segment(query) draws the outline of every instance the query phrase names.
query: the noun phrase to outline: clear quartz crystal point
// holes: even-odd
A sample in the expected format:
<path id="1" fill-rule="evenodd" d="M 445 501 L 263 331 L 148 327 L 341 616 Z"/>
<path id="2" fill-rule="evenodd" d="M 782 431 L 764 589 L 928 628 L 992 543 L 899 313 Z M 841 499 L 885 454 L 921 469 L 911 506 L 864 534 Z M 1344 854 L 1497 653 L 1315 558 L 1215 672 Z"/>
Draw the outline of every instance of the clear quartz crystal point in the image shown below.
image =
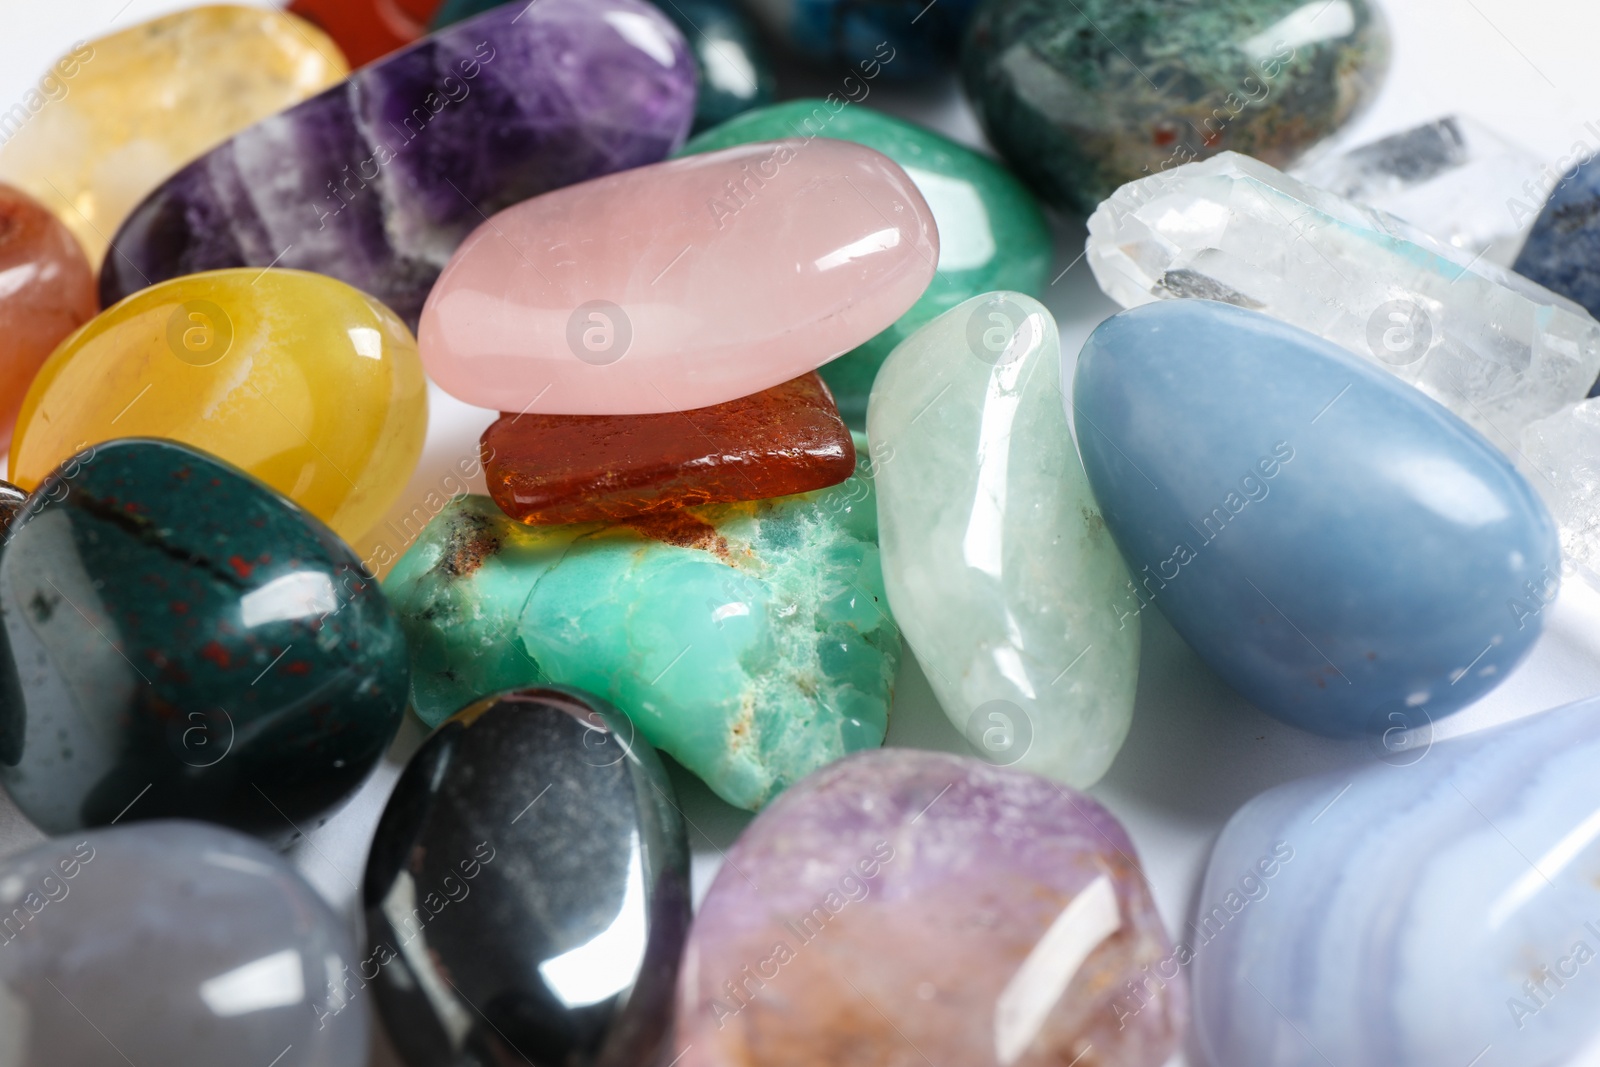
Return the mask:
<path id="1" fill-rule="evenodd" d="M 1124 185 L 1095 211 L 1088 224 L 1087 258 L 1101 288 L 1126 308 L 1166 298 L 1203 297 L 1255 309 L 1324 337 L 1412 382 L 1516 458 L 1525 427 L 1584 398 L 1600 370 L 1600 324 L 1578 305 L 1471 253 L 1446 245 L 1396 217 L 1318 189 L 1247 156 L 1225 153 Z"/>

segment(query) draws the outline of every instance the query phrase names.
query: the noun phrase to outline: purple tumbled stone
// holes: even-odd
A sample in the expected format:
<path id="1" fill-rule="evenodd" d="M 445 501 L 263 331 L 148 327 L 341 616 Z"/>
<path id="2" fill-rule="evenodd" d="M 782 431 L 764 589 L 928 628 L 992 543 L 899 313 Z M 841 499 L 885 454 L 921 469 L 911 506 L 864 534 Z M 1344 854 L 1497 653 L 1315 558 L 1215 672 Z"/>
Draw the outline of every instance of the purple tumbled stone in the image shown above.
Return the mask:
<path id="1" fill-rule="evenodd" d="M 926 1063 L 1008 1067 L 1160 1067 L 1176 1048 L 1188 1012 L 1182 962 L 1163 929 L 1128 837 L 1114 817 L 1092 799 L 1041 777 L 941 753 L 893 749 L 865 752 L 830 765 L 787 790 L 752 823 L 731 849 L 694 922 L 681 973 L 675 1040 L 681 1067 L 860 1067 Z"/>
<path id="2" fill-rule="evenodd" d="M 332 275 L 383 300 L 414 328 L 428 291 L 457 245 L 487 217 L 516 202 L 559 187 L 661 160 L 683 141 L 694 116 L 696 73 L 681 32 L 645 0 L 539 0 L 506 5 L 445 29 L 352 75 L 348 81 L 236 135 L 176 173 L 140 205 L 119 229 L 101 275 L 102 307 L 166 278 L 217 268 L 276 265 Z"/>

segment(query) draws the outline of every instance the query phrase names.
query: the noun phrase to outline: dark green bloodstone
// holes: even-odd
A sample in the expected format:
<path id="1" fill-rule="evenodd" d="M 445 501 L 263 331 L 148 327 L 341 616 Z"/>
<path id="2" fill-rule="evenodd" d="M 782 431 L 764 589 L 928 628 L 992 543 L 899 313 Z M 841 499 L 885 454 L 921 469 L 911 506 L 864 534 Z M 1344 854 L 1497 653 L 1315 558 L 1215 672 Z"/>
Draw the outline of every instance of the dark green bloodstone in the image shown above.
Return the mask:
<path id="1" fill-rule="evenodd" d="M 260 482 L 219 460 L 169 441 L 126 439 L 97 446 L 71 459 L 45 480 L 13 520 L 0 550 L 0 611 L 5 649 L 0 649 L 0 779 L 23 813 L 51 835 L 121 821 L 181 816 L 219 823 L 282 842 L 314 826 L 358 786 L 391 742 L 404 712 L 410 674 L 402 632 L 381 590 L 350 549 L 320 522 Z"/>
<path id="2" fill-rule="evenodd" d="M 1387 27 L 1365 0 L 1011 0 L 986 0 L 970 23 L 963 51 L 961 76 L 991 142 L 1044 199 L 1086 214 L 1123 184 L 1224 150 L 1242 152 L 1281 168 L 1345 122 L 1375 94 L 1388 64 Z"/>
<path id="3" fill-rule="evenodd" d="M 655 752 L 609 704 L 576 690 L 552 687 L 516 690 L 479 700 L 444 722 L 414 755 L 396 785 L 376 831 L 362 890 L 370 948 L 360 967 L 398 1050 L 413 1067 L 481 1067 L 527 1063 L 544 1067 L 624 1067 L 654 1063 L 668 1028 L 678 965 L 690 921 L 687 841 L 671 785 Z"/>

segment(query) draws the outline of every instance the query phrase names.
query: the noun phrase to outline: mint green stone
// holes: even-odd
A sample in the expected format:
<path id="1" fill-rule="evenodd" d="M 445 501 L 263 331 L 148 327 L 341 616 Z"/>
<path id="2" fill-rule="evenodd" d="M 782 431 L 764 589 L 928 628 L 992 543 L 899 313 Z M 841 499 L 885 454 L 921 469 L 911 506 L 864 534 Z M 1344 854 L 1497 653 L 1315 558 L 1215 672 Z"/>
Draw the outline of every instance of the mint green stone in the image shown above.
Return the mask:
<path id="1" fill-rule="evenodd" d="M 850 752 L 882 745 L 900 652 L 900 635 L 889 614 L 878 560 L 875 502 L 863 445 L 857 474 L 837 487 L 792 497 L 686 509 L 683 514 L 713 526 L 668 543 L 622 525 L 524 526 L 503 515 L 488 497 L 467 496 L 446 507 L 386 578 L 384 589 L 401 618 L 411 655 L 414 708 L 433 726 L 478 697 L 511 687 L 563 683 L 605 697 L 627 714 L 647 741 L 675 758 L 730 803 L 754 811 L 803 775 Z"/>
<path id="2" fill-rule="evenodd" d="M 905 169 L 929 205 L 939 232 L 940 250 L 937 274 L 923 296 L 891 327 L 820 369 L 848 423 L 863 426 L 872 382 L 893 348 L 924 324 L 975 295 L 996 290 L 1010 290 L 1038 296 L 1045 288 L 1053 248 L 1046 218 L 1031 193 L 999 163 L 930 130 L 862 106 L 816 99 L 801 99 L 749 111 L 692 138 L 678 155 L 697 154 L 747 143 L 792 138 L 833 138 L 862 144 L 884 154 Z"/>

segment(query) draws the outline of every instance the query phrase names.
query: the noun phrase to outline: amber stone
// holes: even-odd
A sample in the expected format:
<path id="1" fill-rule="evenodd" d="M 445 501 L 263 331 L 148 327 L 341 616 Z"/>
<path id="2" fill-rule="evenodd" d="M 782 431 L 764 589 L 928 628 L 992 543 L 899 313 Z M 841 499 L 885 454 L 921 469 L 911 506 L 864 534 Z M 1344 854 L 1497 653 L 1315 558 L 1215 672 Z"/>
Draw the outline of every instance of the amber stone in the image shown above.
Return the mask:
<path id="1" fill-rule="evenodd" d="M 21 190 L 0 183 L 0 450 L 8 448 L 17 414 L 32 379 L 59 342 L 94 315 L 98 307 L 92 272 L 76 239 L 49 210 Z"/>
<path id="2" fill-rule="evenodd" d="M 347 58 L 352 68 L 361 67 L 424 36 L 429 21 L 442 0 L 296 0 L 287 7 L 290 12 L 315 24 L 333 38 Z"/>
<path id="3" fill-rule="evenodd" d="M 531 526 L 615 520 L 692 505 L 755 500 L 812 491 L 843 482 L 855 471 L 855 448 L 828 389 L 814 372 L 779 385 L 723 404 L 685 411 L 638 415 L 576 415 L 504 414 L 486 430 L 480 442 L 490 496 L 507 515 Z"/>

